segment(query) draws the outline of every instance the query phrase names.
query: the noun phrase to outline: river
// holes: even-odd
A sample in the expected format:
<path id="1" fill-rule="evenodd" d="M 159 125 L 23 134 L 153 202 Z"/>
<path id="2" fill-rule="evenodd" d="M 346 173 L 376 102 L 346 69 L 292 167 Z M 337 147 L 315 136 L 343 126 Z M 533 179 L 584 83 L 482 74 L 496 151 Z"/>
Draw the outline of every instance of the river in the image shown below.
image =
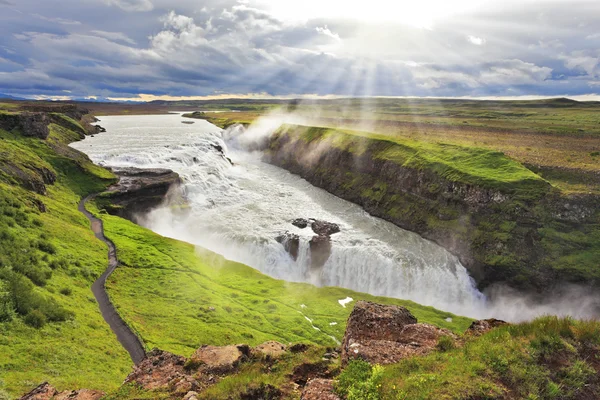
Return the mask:
<path id="1" fill-rule="evenodd" d="M 182 177 L 189 208 L 185 213 L 175 212 L 169 207 L 158 208 L 145 217 L 143 225 L 162 235 L 186 241 L 221 254 L 229 259 L 246 264 L 270 276 L 289 281 L 303 281 L 326 286 L 339 286 L 376 295 L 407 299 L 454 313 L 478 318 L 492 315 L 509 319 L 520 319 L 556 310 L 554 305 L 519 310 L 508 309 L 506 301 L 491 304 L 478 289 L 457 258 L 441 247 L 417 235 L 368 214 L 358 206 L 338 198 L 281 169 L 262 162 L 259 154 L 236 149 L 235 143 L 217 127 L 203 120 L 194 120 L 194 124 L 184 124 L 180 114 L 165 115 L 101 117 L 101 124 L 107 131 L 71 145 L 87 154 L 95 162 L 104 166 L 172 169 Z M 297 218 L 315 218 L 339 224 L 341 231 L 332 236 L 332 254 L 319 272 L 311 271 L 308 241 L 312 235 L 309 229 L 298 229 L 290 222 Z M 295 261 L 275 238 L 286 230 L 301 237 L 299 256 Z M 577 314 L 567 307 L 560 313 Z M 220 146 L 233 165 L 219 150 Z"/>

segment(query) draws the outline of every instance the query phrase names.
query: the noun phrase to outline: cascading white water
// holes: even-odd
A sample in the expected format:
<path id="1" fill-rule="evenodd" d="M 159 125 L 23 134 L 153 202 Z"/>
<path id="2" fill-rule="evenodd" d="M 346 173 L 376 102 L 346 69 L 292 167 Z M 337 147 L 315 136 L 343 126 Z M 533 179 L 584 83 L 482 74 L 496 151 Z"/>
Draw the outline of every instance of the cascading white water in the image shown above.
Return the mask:
<path id="1" fill-rule="evenodd" d="M 339 286 L 373 294 L 407 299 L 459 314 L 475 317 L 493 316 L 519 320 L 548 311 L 544 309 L 513 310 L 504 303 L 501 309 L 488 302 L 483 294 L 478 291 L 466 270 L 454 256 L 439 246 L 392 224 L 370 216 L 358 206 L 342 200 L 279 168 L 263 163 L 257 155 L 241 150 L 236 135 L 223 137 L 223 131 L 202 119 L 191 125 L 181 123 L 182 117 L 178 114 L 154 116 L 125 116 L 103 117 L 101 121 L 107 132 L 74 144 L 76 148 L 88 154 L 94 162 L 113 167 L 170 168 L 184 179 L 186 196 L 191 206 L 186 213 L 175 213 L 168 207 L 157 209 L 146 216 L 144 225 L 163 235 L 190 242 L 221 254 L 229 259 L 249 265 L 271 276 L 290 281 L 307 281 L 318 285 Z M 342 232 L 332 235 L 332 253 L 319 273 L 311 272 L 308 242 L 313 234 L 310 228 L 300 229 L 290 223 L 297 218 L 315 218 L 339 224 Z M 296 262 L 274 238 L 285 231 L 300 235 L 300 246 Z"/>

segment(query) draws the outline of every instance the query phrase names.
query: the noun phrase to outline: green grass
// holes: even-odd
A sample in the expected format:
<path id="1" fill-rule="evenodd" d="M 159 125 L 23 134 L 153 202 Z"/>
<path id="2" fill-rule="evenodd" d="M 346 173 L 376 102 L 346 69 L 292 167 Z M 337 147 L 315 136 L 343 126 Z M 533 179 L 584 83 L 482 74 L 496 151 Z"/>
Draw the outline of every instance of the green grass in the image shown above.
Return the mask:
<path id="1" fill-rule="evenodd" d="M 0 165 L 11 165 L 27 175 L 27 179 L 39 178 L 39 168 L 43 167 L 56 173 L 57 181 L 53 184 L 46 184 L 47 196 L 39 195 L 20 186 L 22 182 L 5 172 L 0 182 L 0 312 L 0 354 L 0 389 L 15 397 L 48 379 L 59 389 L 89 387 L 104 390 L 115 390 L 130 369 L 130 360 L 102 318 L 90 289 L 93 280 L 103 272 L 107 264 L 107 247 L 93 236 L 86 218 L 77 211 L 77 203 L 84 194 L 105 188 L 114 178 L 109 172 L 93 165 L 87 158 L 65 147 L 74 135 L 57 126 L 52 126 L 50 139 L 43 141 L 0 130 Z M 39 212 L 39 203 L 45 204 L 46 212 Z M 36 329 L 26 323 L 42 326 Z"/>
<path id="2" fill-rule="evenodd" d="M 542 317 L 531 322 L 498 328 L 480 337 L 471 338 L 467 337 L 464 346 L 442 352 L 437 351 L 425 357 L 407 359 L 395 365 L 385 367 L 380 393 L 381 399 L 501 399 L 508 398 L 531 399 L 555 399 L 596 398 L 600 393 L 599 378 L 600 322 L 578 321 L 554 317 Z"/>
<path id="3" fill-rule="evenodd" d="M 117 217 L 101 214 L 107 235 L 117 246 L 120 259 L 125 266 L 115 271 L 108 283 L 109 293 L 125 319 L 140 333 L 148 347 L 157 347 L 186 357 L 203 344 L 221 345 L 235 343 L 259 344 L 268 340 L 276 340 L 284 343 L 304 342 L 330 346 L 337 345 L 330 335 L 341 341 L 346 321 L 352 307 L 344 308 L 337 301 L 350 296 L 356 301 L 361 299 L 407 306 L 419 320 L 461 332 L 466 328 L 471 320 L 408 301 L 377 297 L 333 287 L 320 288 L 307 284 L 291 283 L 271 278 L 247 266 L 229 261 L 218 255 L 204 250 L 199 250 L 190 244 L 162 237 L 146 229 Z M 321 331 L 315 330 L 305 316 L 311 319 Z M 445 321 L 450 316 L 453 322 Z"/>

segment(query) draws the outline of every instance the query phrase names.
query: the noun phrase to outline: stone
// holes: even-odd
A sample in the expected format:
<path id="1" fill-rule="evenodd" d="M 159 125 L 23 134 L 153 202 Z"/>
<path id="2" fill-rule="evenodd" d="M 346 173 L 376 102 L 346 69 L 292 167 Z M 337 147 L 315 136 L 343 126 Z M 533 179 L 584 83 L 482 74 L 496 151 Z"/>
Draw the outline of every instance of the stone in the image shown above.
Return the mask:
<path id="1" fill-rule="evenodd" d="M 374 364 L 388 364 L 395 363 L 407 357 L 426 354 L 435 348 L 441 336 L 449 336 L 456 339 L 455 335 L 450 331 L 428 324 L 417 323 L 417 319 L 405 307 L 382 305 L 364 301 L 358 301 L 349 318 L 342 346 L 342 365 L 353 359 L 362 359 Z"/>
<path id="2" fill-rule="evenodd" d="M 507 325 L 508 323 L 504 321 L 492 318 L 493 319 L 488 319 L 475 321 L 471 324 L 467 331 L 468 334 L 475 335 L 481 335 L 488 332 L 493 329 L 500 326 Z"/>
<path id="3" fill-rule="evenodd" d="M 269 359 L 277 359 L 284 355 L 287 350 L 286 346 L 278 342 L 274 341 L 269 341 L 256 346 L 253 350 L 253 352 L 264 356 Z"/>
<path id="4" fill-rule="evenodd" d="M 125 383 L 136 383 L 148 390 L 157 389 L 165 389 L 171 387 L 173 382 L 178 382 L 187 375 L 184 366 L 186 361 L 185 357 L 178 356 L 162 350 L 155 349 L 148 353 L 146 358 L 141 363 L 134 367 L 133 372 L 129 374 L 125 380 Z"/>
<path id="5" fill-rule="evenodd" d="M 322 236 L 330 236 L 333 234 L 340 232 L 340 228 L 338 224 L 332 223 L 326 221 L 318 220 L 312 220 L 311 228 L 317 235 Z"/>
<path id="6" fill-rule="evenodd" d="M 51 385 L 46 381 L 35 388 L 31 391 L 20 398 L 20 400 L 49 400 L 53 398 L 57 394 L 57 390 Z"/>
<path id="7" fill-rule="evenodd" d="M 300 239 L 298 235 L 286 231 L 286 232 L 276 237 L 275 240 L 283 245 L 284 249 L 288 252 L 294 261 L 296 261 L 298 257 L 299 253 L 299 243 Z"/>
<path id="8" fill-rule="evenodd" d="M 196 352 L 189 358 L 193 362 L 202 364 L 204 370 L 208 370 L 214 373 L 225 373 L 233 371 L 236 367 L 250 355 L 250 348 L 246 345 L 213 346 L 207 345 L 196 350 Z"/>
<path id="9" fill-rule="evenodd" d="M 341 398 L 335 394 L 333 387 L 333 380 L 325 379 L 311 379 L 307 384 L 302 391 L 301 400 L 341 400 Z"/>

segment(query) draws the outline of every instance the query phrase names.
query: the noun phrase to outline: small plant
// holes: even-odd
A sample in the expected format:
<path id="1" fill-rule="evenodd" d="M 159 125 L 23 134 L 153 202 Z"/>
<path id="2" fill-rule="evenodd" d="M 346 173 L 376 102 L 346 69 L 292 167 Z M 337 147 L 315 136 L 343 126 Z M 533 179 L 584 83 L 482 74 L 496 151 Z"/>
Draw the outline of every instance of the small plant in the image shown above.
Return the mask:
<path id="1" fill-rule="evenodd" d="M 449 336 L 444 335 L 439 338 L 436 347 L 439 351 L 445 352 L 454 349 L 456 346 L 453 338 Z"/>
<path id="2" fill-rule="evenodd" d="M 38 329 L 43 327 L 46 324 L 47 320 L 46 316 L 40 311 L 38 310 L 32 310 L 25 316 L 24 321 L 27 325 L 31 326 Z"/>
<path id="3" fill-rule="evenodd" d="M 352 360 L 342 372 L 334 384 L 334 390 L 340 396 L 349 400 L 378 400 L 380 397 L 378 391 L 378 386 L 381 380 L 383 372 L 383 368 L 378 365 L 374 367 L 364 360 Z"/>

